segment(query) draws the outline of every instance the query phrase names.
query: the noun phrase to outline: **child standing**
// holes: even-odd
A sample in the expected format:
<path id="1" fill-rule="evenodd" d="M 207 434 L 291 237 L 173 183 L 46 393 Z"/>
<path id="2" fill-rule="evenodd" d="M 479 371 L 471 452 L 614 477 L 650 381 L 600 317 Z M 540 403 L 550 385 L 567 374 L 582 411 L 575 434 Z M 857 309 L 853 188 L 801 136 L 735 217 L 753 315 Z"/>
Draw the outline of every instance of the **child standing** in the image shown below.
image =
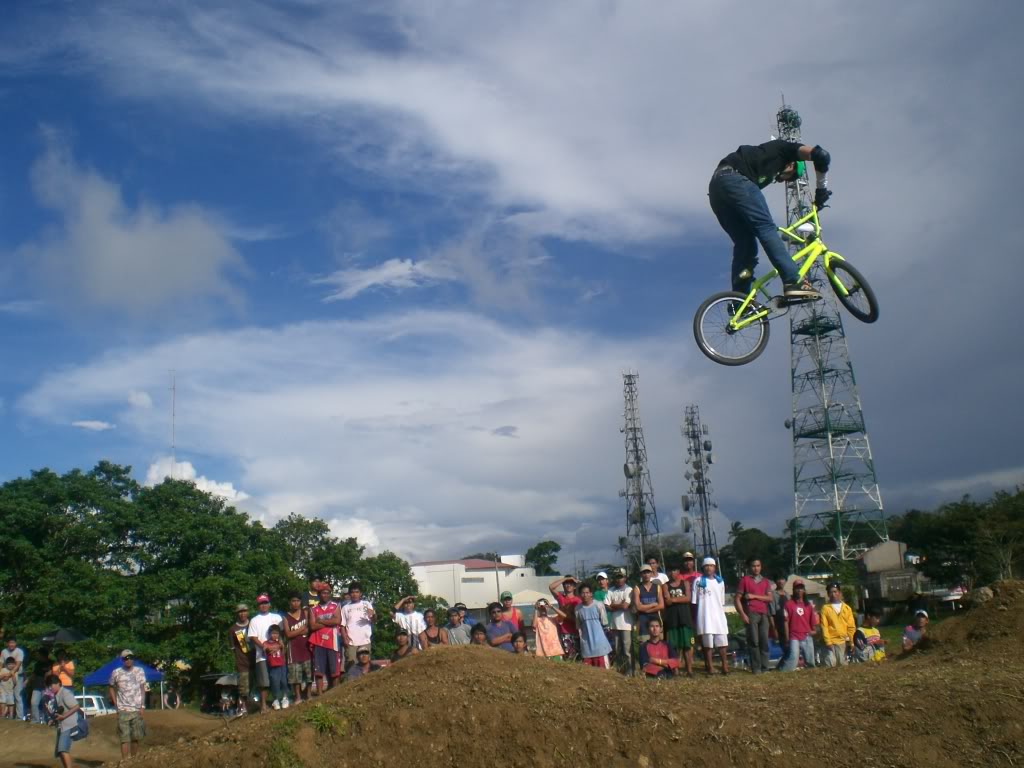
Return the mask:
<path id="1" fill-rule="evenodd" d="M 272 708 L 276 710 L 289 707 L 287 673 L 285 654 L 285 647 L 282 641 L 280 626 L 274 625 L 269 628 L 269 639 L 262 645 L 266 656 L 272 703 Z"/>
<path id="2" fill-rule="evenodd" d="M 15 667 L 18 661 L 12 656 L 6 659 L 2 668 L 0 668 L 0 719 L 15 718 L 15 705 L 16 677 Z"/>
<path id="3" fill-rule="evenodd" d="M 728 674 L 727 652 L 728 648 L 728 626 L 724 607 L 725 603 L 725 589 L 723 580 L 717 573 L 716 560 L 712 557 L 705 557 L 702 563 L 703 575 L 693 582 L 693 598 L 697 606 L 697 630 L 700 635 L 704 654 L 706 671 L 709 675 L 713 673 L 712 663 L 713 649 L 717 649 L 721 663 L 721 671 L 723 675 Z"/>

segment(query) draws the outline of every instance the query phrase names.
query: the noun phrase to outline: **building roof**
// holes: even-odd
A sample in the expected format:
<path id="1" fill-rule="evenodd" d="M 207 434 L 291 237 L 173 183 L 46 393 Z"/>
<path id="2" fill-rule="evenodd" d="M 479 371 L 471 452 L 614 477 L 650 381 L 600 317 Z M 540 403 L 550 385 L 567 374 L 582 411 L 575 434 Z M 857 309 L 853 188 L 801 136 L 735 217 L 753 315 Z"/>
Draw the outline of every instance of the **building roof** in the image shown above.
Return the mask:
<path id="1" fill-rule="evenodd" d="M 515 570 L 517 566 L 501 562 L 496 564 L 492 561 L 474 558 L 474 559 L 449 560 L 433 561 L 424 561 L 411 564 L 413 567 L 420 566 L 447 565 L 462 565 L 468 570 L 483 570 L 481 569 L 494 570 L 496 567 L 500 570 Z"/>

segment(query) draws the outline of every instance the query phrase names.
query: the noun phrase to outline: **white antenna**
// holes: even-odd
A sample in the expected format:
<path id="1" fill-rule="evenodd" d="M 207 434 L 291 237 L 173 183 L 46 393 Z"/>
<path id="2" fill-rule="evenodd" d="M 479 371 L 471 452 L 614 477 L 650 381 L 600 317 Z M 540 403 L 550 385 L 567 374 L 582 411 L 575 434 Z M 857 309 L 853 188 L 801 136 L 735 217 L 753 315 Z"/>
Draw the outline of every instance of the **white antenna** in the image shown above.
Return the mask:
<path id="1" fill-rule="evenodd" d="M 171 444 L 170 443 L 172 462 L 172 479 L 175 479 L 177 466 L 176 457 L 176 370 L 170 370 L 171 382 Z"/>

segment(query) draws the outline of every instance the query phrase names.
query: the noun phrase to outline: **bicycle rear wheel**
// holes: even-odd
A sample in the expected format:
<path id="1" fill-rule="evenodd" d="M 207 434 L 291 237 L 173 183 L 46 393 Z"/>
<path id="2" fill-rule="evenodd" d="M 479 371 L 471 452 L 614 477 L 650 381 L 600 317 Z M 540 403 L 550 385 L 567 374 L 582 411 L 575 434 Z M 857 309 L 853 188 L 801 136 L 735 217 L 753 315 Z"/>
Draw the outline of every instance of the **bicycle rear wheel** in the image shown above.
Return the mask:
<path id="1" fill-rule="evenodd" d="M 738 330 L 729 329 L 729 324 L 737 306 L 746 298 L 746 294 L 732 291 L 714 294 L 701 304 L 694 317 L 693 330 L 698 347 L 710 359 L 722 365 L 735 366 L 746 364 L 757 358 L 766 347 L 769 337 L 768 317 L 764 317 Z M 751 302 L 746 312 L 757 312 L 764 309 L 755 302 Z"/>
<path id="2" fill-rule="evenodd" d="M 829 268 L 834 279 L 839 281 L 848 293 L 844 297 L 830 278 L 830 283 L 839 302 L 857 319 L 865 323 L 873 323 L 879 318 L 879 308 L 877 299 L 872 289 L 860 272 L 843 259 L 830 259 Z"/>

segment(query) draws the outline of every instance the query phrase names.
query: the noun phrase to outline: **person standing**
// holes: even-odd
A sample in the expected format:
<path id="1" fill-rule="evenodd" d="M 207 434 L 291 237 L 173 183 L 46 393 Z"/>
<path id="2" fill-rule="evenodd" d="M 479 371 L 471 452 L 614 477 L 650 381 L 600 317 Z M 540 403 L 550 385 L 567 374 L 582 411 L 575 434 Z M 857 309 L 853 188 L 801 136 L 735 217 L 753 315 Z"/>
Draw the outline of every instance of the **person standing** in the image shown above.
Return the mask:
<path id="1" fill-rule="evenodd" d="M 822 641 L 825 647 L 824 663 L 828 668 L 846 665 L 848 652 L 852 651 L 856 625 L 852 609 L 843 600 L 840 584 L 834 582 L 827 585 L 828 603 L 822 606 L 818 616 L 822 634 Z"/>
<path id="2" fill-rule="evenodd" d="M 697 605 L 697 631 L 701 638 L 707 675 L 713 674 L 712 659 L 714 649 L 719 653 L 722 675 L 728 674 L 728 625 L 725 612 L 725 585 L 717 570 L 716 560 L 712 557 L 706 557 L 702 562 L 703 575 L 694 581 L 693 597 Z"/>
<path id="3" fill-rule="evenodd" d="M 310 645 L 313 653 L 314 683 L 319 684 L 319 694 L 331 688 L 340 675 L 339 654 L 339 641 L 340 607 L 331 598 L 331 591 L 329 586 L 321 584 L 317 604 L 310 610 Z"/>
<path id="4" fill-rule="evenodd" d="M 309 581 L 309 588 L 306 596 L 307 608 L 311 609 L 319 603 L 319 595 L 321 590 L 325 587 L 329 587 L 321 579 L 314 577 Z"/>
<path id="5" fill-rule="evenodd" d="M 53 698 L 56 725 L 58 729 L 55 748 L 55 755 L 61 762 L 63 768 L 71 768 L 75 764 L 70 754 L 72 743 L 72 733 L 77 726 L 81 709 L 71 689 L 63 686 L 59 677 L 54 674 L 48 674 L 44 682 Z"/>
<path id="6" fill-rule="evenodd" d="M 141 741 L 145 738 L 145 726 L 143 715 L 145 708 L 146 681 L 144 670 L 134 665 L 135 655 L 130 649 L 124 649 L 121 653 L 122 666 L 112 672 L 108 685 L 108 696 L 117 711 L 117 727 L 121 748 L 122 760 L 137 755 Z"/>
<path id="7" fill-rule="evenodd" d="M 471 645 L 482 646 L 489 647 L 486 626 L 482 623 L 478 622 L 471 627 Z"/>
<path id="8" fill-rule="evenodd" d="M 65 650 L 62 649 L 56 652 L 56 658 L 51 668 L 51 673 L 56 675 L 60 678 L 62 686 L 69 688 L 73 690 L 73 678 L 75 669 L 75 665 L 73 661 L 69 659 Z"/>
<path id="9" fill-rule="evenodd" d="M 609 577 L 607 573 L 601 570 L 596 577 L 598 586 L 593 592 L 594 601 L 599 604 L 604 604 L 609 588 Z"/>
<path id="10" fill-rule="evenodd" d="M 782 667 L 782 671 L 793 671 L 797 669 L 801 653 L 803 653 L 806 667 L 813 668 L 816 664 L 813 636 L 818 623 L 814 606 L 807 601 L 805 584 L 798 579 L 793 585 L 793 597 L 786 601 L 783 611 L 785 624 L 782 636 L 788 650 Z"/>
<path id="11" fill-rule="evenodd" d="M 437 624 L 436 614 L 433 609 L 427 609 L 423 614 L 426 627 L 423 634 L 426 640 L 424 651 L 436 645 L 448 644 L 448 639 L 445 630 Z"/>
<path id="12" fill-rule="evenodd" d="M 548 588 L 565 617 L 560 624 L 560 640 L 565 652 L 566 659 L 571 661 L 575 660 L 578 653 L 578 631 L 575 616 L 575 608 L 582 602 L 576 593 L 577 587 L 577 580 L 571 576 L 557 578 L 550 582 Z M 561 592 L 555 589 L 560 586 Z"/>
<path id="13" fill-rule="evenodd" d="M 282 632 L 280 626 L 275 624 L 269 628 L 267 640 L 263 643 L 263 650 L 266 656 L 267 674 L 268 672 L 271 707 L 276 710 L 289 708 L 290 704 L 287 692 L 288 688 L 287 666 L 286 655 L 287 647 L 283 639 Z"/>
<path id="14" fill-rule="evenodd" d="M 488 606 L 488 613 L 491 619 L 486 626 L 486 633 L 488 642 L 491 647 L 496 648 L 510 652 L 514 651 L 511 641 L 512 636 L 515 631 L 511 624 L 502 618 L 502 605 L 495 601 Z"/>
<path id="15" fill-rule="evenodd" d="M 651 568 L 653 581 L 660 585 L 667 583 L 669 577 L 666 573 L 660 570 L 659 560 L 653 556 L 649 556 L 647 559 L 646 564 Z"/>
<path id="16" fill-rule="evenodd" d="M 7 657 L 0 665 L 0 719 L 15 719 L 15 698 L 16 682 L 15 661 L 13 657 Z"/>
<path id="17" fill-rule="evenodd" d="M 513 606 L 513 597 L 512 593 L 508 591 L 503 591 L 500 596 L 500 600 L 502 605 L 502 611 L 503 619 L 509 622 L 513 627 L 516 632 L 520 631 L 523 625 L 523 620 L 522 615 L 518 608 Z"/>
<path id="18" fill-rule="evenodd" d="M 659 582 L 654 580 L 655 571 L 651 565 L 646 564 L 640 567 L 641 584 L 633 589 L 633 607 L 637 615 L 637 622 L 639 641 L 644 642 L 649 639 L 649 621 L 656 616 L 661 621 L 661 612 L 665 609 Z"/>
<path id="19" fill-rule="evenodd" d="M 696 568 L 695 561 L 695 555 L 691 552 L 685 552 L 683 558 L 683 565 L 682 576 L 686 581 L 690 582 L 691 592 L 691 602 L 690 606 L 691 614 L 691 625 L 696 629 L 696 603 L 692 600 L 693 586 L 693 582 L 702 575 Z M 699 641 L 699 634 L 695 640 Z"/>
<path id="20" fill-rule="evenodd" d="M 579 587 L 580 604 L 576 606 L 576 620 L 580 638 L 581 654 L 585 665 L 606 669 L 609 668 L 609 655 L 612 650 L 605 633 L 602 621 L 602 613 L 598 604 L 594 601 L 591 586 L 584 584 Z"/>
<path id="21" fill-rule="evenodd" d="M 748 563 L 748 574 L 741 578 L 736 590 L 734 602 L 736 610 L 746 627 L 746 638 L 752 673 L 756 675 L 769 670 L 769 606 L 773 603 L 772 584 L 761 574 L 762 566 L 760 559 L 752 558 Z"/>
<path id="22" fill-rule="evenodd" d="M 693 677 L 693 661 L 694 635 L 691 610 L 692 582 L 685 579 L 680 566 L 674 564 L 669 570 L 669 581 L 662 586 L 662 597 L 665 604 L 664 619 L 665 638 L 675 653 L 675 658 L 684 660 L 687 677 Z"/>
<path id="23" fill-rule="evenodd" d="M 255 661 L 254 667 L 256 688 L 258 689 L 260 701 L 260 712 L 264 713 L 268 710 L 267 695 L 270 688 L 270 679 L 266 653 L 263 646 L 269 641 L 270 627 L 282 625 L 283 621 L 282 615 L 271 611 L 270 597 L 264 593 L 256 598 L 258 614 L 250 620 L 247 636 L 254 649 Z"/>
<path id="24" fill-rule="evenodd" d="M 646 677 L 661 678 L 674 677 L 679 664 L 677 650 L 663 638 L 661 622 L 657 618 L 650 620 L 650 639 L 639 646 L 639 660 L 642 669 Z"/>
<path id="25" fill-rule="evenodd" d="M 470 642 L 470 635 L 471 627 L 463 622 L 462 614 L 457 607 L 448 608 L 448 623 L 445 627 L 449 645 L 468 645 Z"/>
<path id="26" fill-rule="evenodd" d="M 251 691 L 251 674 L 253 663 L 253 655 L 251 645 L 248 638 L 249 610 L 246 604 L 237 604 L 236 609 L 236 620 L 228 632 L 228 643 L 233 655 L 235 671 L 238 683 L 239 715 L 247 714 L 248 707 Z"/>
<path id="27" fill-rule="evenodd" d="M 633 588 L 626 583 L 626 571 L 621 568 L 613 572 L 614 582 L 607 592 L 604 602 L 610 618 L 613 651 L 616 665 L 620 672 L 632 675 L 632 647 L 633 613 L 632 600 Z"/>
<path id="28" fill-rule="evenodd" d="M 179 709 L 181 702 L 181 698 L 174 684 L 168 684 L 166 692 L 162 697 L 162 706 L 166 709 L 174 710 Z"/>
<path id="29" fill-rule="evenodd" d="M 36 660 L 32 668 L 30 703 L 30 712 L 33 723 L 46 724 L 47 720 L 42 707 L 44 695 L 47 691 L 45 680 L 53 664 L 46 648 L 39 648 L 36 653 Z"/>
<path id="30" fill-rule="evenodd" d="M 15 718 L 20 721 L 25 719 L 25 703 L 24 699 L 26 678 L 26 669 L 25 665 L 26 657 L 24 650 L 18 646 L 16 636 L 10 635 L 5 639 L 5 648 L 0 654 L 0 664 L 6 664 L 7 658 L 12 658 L 16 661 L 13 668 L 15 675 Z"/>
<path id="31" fill-rule="evenodd" d="M 285 613 L 283 629 L 287 645 L 287 679 L 292 688 L 293 700 L 297 704 L 310 700 L 313 680 L 312 657 L 309 642 L 310 625 L 308 608 L 303 605 L 304 597 L 296 592 L 291 595 L 289 601 L 289 610 Z"/>
<path id="32" fill-rule="evenodd" d="M 416 601 L 414 596 L 405 596 L 395 604 L 392 614 L 393 621 L 401 628 L 408 632 L 411 646 L 417 651 L 421 650 L 428 644 L 424 634 L 426 626 L 423 614 L 416 610 Z"/>
<path id="33" fill-rule="evenodd" d="M 775 587 L 772 594 L 773 600 L 769 612 L 772 618 L 774 634 L 782 650 L 782 657 L 780 661 L 780 667 L 788 657 L 788 645 L 785 632 L 785 605 L 789 598 L 786 592 L 786 578 L 780 577 L 775 579 Z"/>
<path id="34" fill-rule="evenodd" d="M 557 606 L 549 604 L 547 600 L 542 598 L 535 605 L 533 627 L 535 639 L 535 653 L 537 657 L 561 661 L 565 652 L 559 637 L 559 621 L 564 620 L 564 615 Z"/>
<path id="35" fill-rule="evenodd" d="M 346 662 L 349 666 L 358 662 L 358 652 L 362 649 L 371 650 L 373 623 L 376 617 L 372 603 L 364 599 L 361 583 L 353 581 L 349 586 L 349 601 L 341 609 L 340 629 L 345 648 Z"/>

